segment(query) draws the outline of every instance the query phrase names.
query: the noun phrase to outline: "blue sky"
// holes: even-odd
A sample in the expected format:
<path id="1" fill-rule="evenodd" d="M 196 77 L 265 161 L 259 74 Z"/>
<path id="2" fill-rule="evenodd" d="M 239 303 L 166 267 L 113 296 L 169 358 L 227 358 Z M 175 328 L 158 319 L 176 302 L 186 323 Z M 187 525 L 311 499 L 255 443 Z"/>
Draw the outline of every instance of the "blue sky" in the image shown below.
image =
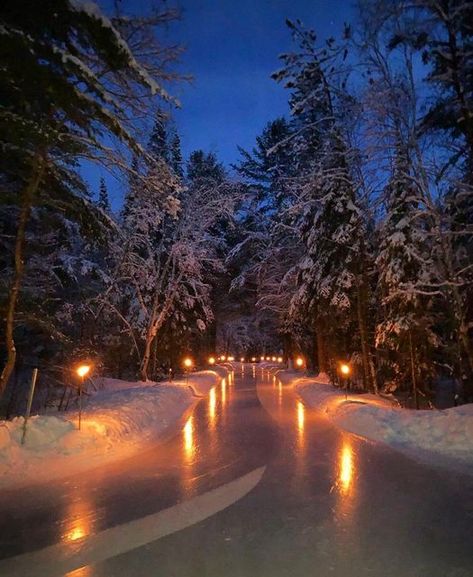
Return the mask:
<path id="1" fill-rule="evenodd" d="M 269 77 L 279 66 L 278 55 L 291 49 L 291 38 L 285 23 L 286 18 L 302 20 L 306 26 L 314 28 L 321 38 L 340 34 L 344 22 L 351 19 L 350 2 L 343 0 L 208 0 L 180 0 L 183 19 L 172 27 L 169 34 L 187 48 L 182 58 L 181 69 L 193 75 L 195 79 L 191 85 L 175 87 L 174 93 L 180 98 L 183 108 L 175 114 L 185 153 L 197 148 L 214 151 L 226 165 L 237 160 L 237 144 L 249 149 L 267 121 L 287 112 L 287 93 Z"/>
<path id="2" fill-rule="evenodd" d="M 181 7 L 182 19 L 170 25 L 163 33 L 163 42 L 180 43 L 186 48 L 177 69 L 194 77 L 193 82 L 173 85 L 169 90 L 182 102 L 182 109 L 175 111 L 174 116 L 182 141 L 184 155 L 198 148 L 216 153 L 219 159 L 227 165 L 238 160 L 237 145 L 250 149 L 257 136 L 268 121 L 287 112 L 287 92 L 269 77 L 279 66 L 278 55 L 292 48 L 290 33 L 285 24 L 286 18 L 299 19 L 307 26 L 316 30 L 320 38 L 340 35 L 344 22 L 352 19 L 351 1 L 345 0 L 181 0 L 168 5 Z M 116 182 L 104 173 L 114 208 L 120 206 L 122 193 Z M 88 176 L 92 189 L 98 190 L 99 169 L 90 172 Z M 133 0 L 138 12 L 149 0 Z"/>

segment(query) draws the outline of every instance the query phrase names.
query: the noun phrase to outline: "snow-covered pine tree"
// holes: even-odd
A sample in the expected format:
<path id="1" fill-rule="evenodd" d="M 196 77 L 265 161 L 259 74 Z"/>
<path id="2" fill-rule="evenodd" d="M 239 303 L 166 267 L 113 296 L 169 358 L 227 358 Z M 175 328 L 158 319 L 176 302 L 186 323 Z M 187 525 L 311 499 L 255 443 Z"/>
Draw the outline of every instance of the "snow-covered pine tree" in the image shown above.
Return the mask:
<path id="1" fill-rule="evenodd" d="M 431 284 L 433 268 L 430 256 L 430 245 L 426 229 L 426 214 L 423 208 L 422 195 L 416 188 L 412 164 L 405 146 L 399 145 L 393 164 L 392 175 L 384 192 L 386 214 L 379 232 L 380 244 L 376 262 L 379 271 L 378 286 L 380 302 L 379 320 L 376 333 L 377 346 L 384 351 L 392 351 L 388 356 L 394 364 L 394 380 L 401 384 L 411 381 L 417 405 L 417 383 L 422 383 L 426 380 L 418 377 L 425 377 L 431 374 L 429 358 L 432 348 L 437 345 L 437 338 L 432 329 L 435 320 L 432 311 L 432 300 L 425 294 L 420 294 L 419 288 Z"/>
<path id="2" fill-rule="evenodd" d="M 182 179 L 184 175 L 183 164 L 183 160 L 181 148 L 181 143 L 179 135 L 176 131 L 171 140 L 170 147 L 170 161 L 171 167 L 177 176 Z"/>
<path id="3" fill-rule="evenodd" d="M 155 14 L 151 19 L 141 14 L 138 20 L 131 17 L 121 18 L 118 12 L 113 21 L 106 17 L 95 4 L 64 0 L 52 3 L 33 3 L 19 0 L 3 2 L 0 9 L 0 48 L 2 53 L 3 71 L 1 76 L 2 108 L 0 127 L 4 138 L 1 171 L 18 201 L 19 210 L 15 245 L 13 249 L 11 273 L 5 305 L 5 337 L 7 360 L 0 377 L 0 395 L 3 392 L 15 365 L 16 353 L 14 336 L 15 316 L 25 269 L 25 249 L 28 225 L 33 207 L 41 195 L 47 196 L 48 190 L 55 190 L 60 203 L 65 203 L 82 215 L 86 206 L 80 187 L 81 178 L 77 168 L 76 158 L 88 157 L 110 163 L 111 148 L 102 146 L 104 134 L 136 150 L 140 150 L 133 128 L 134 113 L 148 99 L 158 95 L 167 99 L 167 94 L 155 79 L 167 56 L 160 45 L 160 58 L 151 63 L 150 54 L 156 54 L 153 30 L 158 21 Z M 141 45 L 138 39 L 146 28 L 148 49 L 143 59 L 139 56 Z M 133 51 L 125 40 L 130 27 L 134 27 L 135 39 Z M 161 22 L 166 22 L 166 15 L 162 14 Z"/>
<path id="4" fill-rule="evenodd" d="M 322 48 L 316 48 L 316 35 L 311 31 L 305 30 L 300 22 L 287 22 L 300 51 L 283 55 L 284 68 L 272 76 L 291 90 L 290 106 L 296 135 L 293 139 L 294 153 L 298 160 L 300 178 L 296 179 L 297 199 L 292 208 L 296 225 L 307 249 L 299 264 L 298 288 L 291 304 L 291 313 L 297 322 L 302 311 L 307 318 L 312 318 L 317 339 L 318 367 L 320 371 L 328 371 L 329 356 L 333 360 L 345 352 L 338 337 L 356 319 L 363 363 L 363 374 L 365 385 L 372 390 L 378 390 L 371 355 L 371 345 L 366 327 L 366 280 L 364 276 L 364 252 L 365 218 L 358 205 L 357 187 L 352 168 L 356 151 L 351 148 L 348 136 L 356 110 L 353 100 L 346 91 L 345 47 L 339 47 L 330 38 Z"/>
<path id="5" fill-rule="evenodd" d="M 105 181 L 102 176 L 100 180 L 99 190 L 99 194 L 98 198 L 97 205 L 100 209 L 109 214 L 111 210 L 110 203 Z"/>

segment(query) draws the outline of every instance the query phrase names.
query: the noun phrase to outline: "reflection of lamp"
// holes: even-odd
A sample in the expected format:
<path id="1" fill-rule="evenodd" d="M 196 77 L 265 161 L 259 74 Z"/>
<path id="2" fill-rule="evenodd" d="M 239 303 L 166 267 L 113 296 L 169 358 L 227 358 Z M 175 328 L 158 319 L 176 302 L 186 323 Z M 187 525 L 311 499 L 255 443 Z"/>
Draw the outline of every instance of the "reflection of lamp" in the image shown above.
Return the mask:
<path id="1" fill-rule="evenodd" d="M 354 467 L 353 450 L 351 446 L 348 442 L 344 442 L 339 457 L 339 481 L 341 488 L 342 492 L 345 494 L 349 493 L 352 482 L 353 481 Z"/>

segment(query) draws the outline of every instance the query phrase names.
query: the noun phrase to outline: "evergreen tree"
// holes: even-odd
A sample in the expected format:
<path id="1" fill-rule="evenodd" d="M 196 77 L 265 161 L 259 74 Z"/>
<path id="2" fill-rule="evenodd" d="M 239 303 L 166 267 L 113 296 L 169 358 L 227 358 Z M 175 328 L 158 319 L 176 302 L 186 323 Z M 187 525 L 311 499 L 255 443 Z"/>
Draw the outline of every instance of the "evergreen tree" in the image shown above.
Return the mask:
<path id="1" fill-rule="evenodd" d="M 126 27 L 134 23 L 136 34 L 146 28 L 150 31 L 156 21 L 141 15 L 139 19 L 115 20 L 116 25 L 94 5 L 61 0 L 40 4 L 20 0 L 3 2 L 0 11 L 2 64 L 3 68 L 1 77 L 2 109 L 0 128 L 4 138 L 0 170 L 19 206 L 15 245 L 13 249 L 10 280 L 5 299 L 5 337 L 7 360 L 0 377 L 0 394 L 2 394 L 15 365 L 16 353 L 14 336 L 15 316 L 25 269 L 25 250 L 28 226 L 34 205 L 45 202 L 68 208 L 76 217 L 87 221 L 87 195 L 76 165 L 76 158 L 86 156 L 99 160 L 110 160 L 111 148 L 101 145 L 105 135 L 139 151 L 133 128 L 132 115 L 137 105 L 158 94 L 166 98 L 166 93 L 152 77 L 133 50 L 140 50 L 140 44 L 135 42 L 132 51 L 123 37 Z M 152 51 L 153 33 L 148 35 L 148 47 Z"/>
<path id="2" fill-rule="evenodd" d="M 98 200 L 97 205 L 100 209 L 107 213 L 110 213 L 111 209 L 107 190 L 104 178 L 102 177 L 100 180 L 99 192 L 99 196 Z"/>
<path id="3" fill-rule="evenodd" d="M 181 144 L 179 134 L 175 133 L 171 141 L 170 150 L 170 161 L 171 167 L 176 175 L 180 178 L 183 178 L 183 161 L 181 149 Z"/>
<path id="4" fill-rule="evenodd" d="M 165 162 L 170 162 L 170 153 L 167 130 L 167 117 L 163 111 L 160 108 L 157 112 L 153 128 L 148 145 L 149 152 L 152 157 L 157 160 L 159 159 Z"/>

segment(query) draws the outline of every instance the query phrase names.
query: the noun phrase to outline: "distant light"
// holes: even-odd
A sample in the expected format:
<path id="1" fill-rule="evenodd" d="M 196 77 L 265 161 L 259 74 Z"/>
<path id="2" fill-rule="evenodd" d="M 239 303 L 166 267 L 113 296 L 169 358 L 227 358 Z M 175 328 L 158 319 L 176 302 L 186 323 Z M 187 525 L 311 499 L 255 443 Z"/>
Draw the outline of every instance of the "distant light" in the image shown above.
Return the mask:
<path id="1" fill-rule="evenodd" d="M 266 357 L 266 361 L 270 361 L 271 360 L 270 357 Z"/>
<path id="2" fill-rule="evenodd" d="M 261 361 L 264 361 L 265 359 L 264 355 L 263 357 L 262 355 L 260 358 Z"/>
<path id="3" fill-rule="evenodd" d="M 78 366 L 76 370 L 76 371 L 79 377 L 83 378 L 84 377 L 88 374 L 91 368 L 91 366 L 89 365 L 84 365 L 86 364 Z"/>
<path id="4" fill-rule="evenodd" d="M 229 356 L 227 360 L 230 362 L 233 362 L 235 360 L 233 356 Z"/>
<path id="5" fill-rule="evenodd" d="M 343 375 L 347 376 L 350 374 L 351 370 L 350 366 L 348 364 L 344 363 L 343 362 L 340 366 L 340 370 Z"/>
<path id="6" fill-rule="evenodd" d="M 273 356 L 271 360 L 274 362 L 276 362 L 276 360 L 277 360 L 275 356 Z"/>
<path id="7" fill-rule="evenodd" d="M 224 355 L 223 354 L 220 358 L 220 360 L 225 361 L 226 360 L 226 356 Z"/>
<path id="8" fill-rule="evenodd" d="M 296 364 L 298 367 L 302 367 L 304 364 L 304 359 L 302 357 L 298 357 L 296 360 Z"/>
<path id="9" fill-rule="evenodd" d="M 278 363 L 282 363 L 283 362 L 283 358 L 282 357 L 278 357 L 277 361 Z"/>
<path id="10" fill-rule="evenodd" d="M 256 357 L 252 357 L 251 361 L 252 359 L 252 362 L 256 362 Z"/>
<path id="11" fill-rule="evenodd" d="M 187 357 L 183 360 L 183 364 L 185 368 L 191 368 L 193 366 L 193 362 L 191 358 Z"/>
<path id="12" fill-rule="evenodd" d="M 243 358 L 245 357 L 241 357 L 240 360 L 242 363 L 243 363 L 245 359 Z"/>
<path id="13" fill-rule="evenodd" d="M 216 361 L 215 357 L 211 356 L 210 358 L 209 356 L 208 363 L 209 365 L 213 365 L 217 362 Z"/>

